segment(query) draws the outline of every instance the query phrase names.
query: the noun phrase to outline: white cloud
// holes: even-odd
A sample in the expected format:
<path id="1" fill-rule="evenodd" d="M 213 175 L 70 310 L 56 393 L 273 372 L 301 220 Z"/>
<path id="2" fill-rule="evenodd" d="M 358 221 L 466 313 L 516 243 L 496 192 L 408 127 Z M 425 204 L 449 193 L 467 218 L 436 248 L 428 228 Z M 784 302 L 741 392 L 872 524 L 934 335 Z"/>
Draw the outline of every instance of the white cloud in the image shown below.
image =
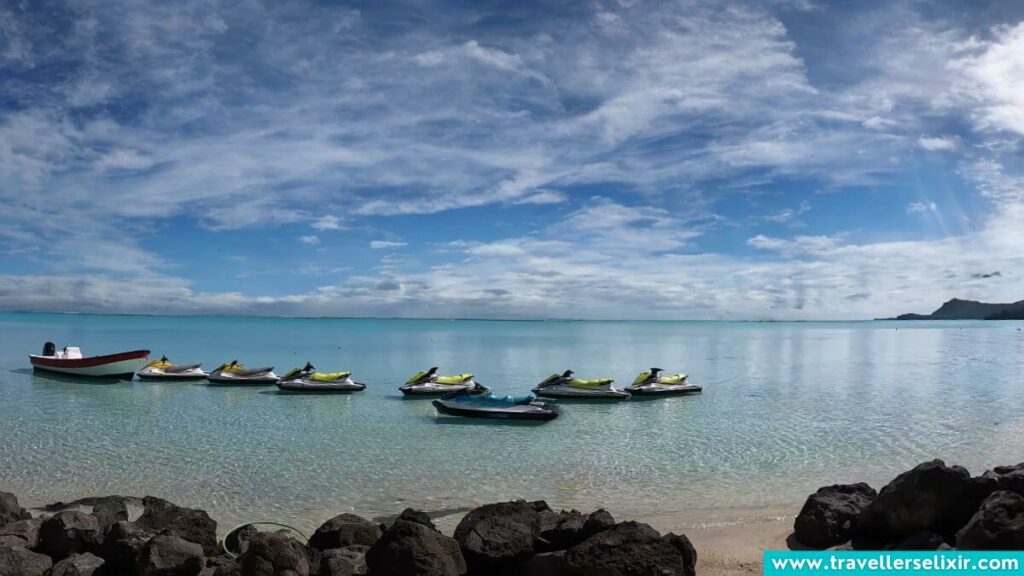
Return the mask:
<path id="1" fill-rule="evenodd" d="M 915 202 L 908 204 L 906 210 L 908 214 L 913 214 L 934 213 L 938 211 L 938 205 L 934 202 Z"/>
<path id="2" fill-rule="evenodd" d="M 374 250 L 387 249 L 398 248 L 406 246 L 407 242 L 393 241 L 375 240 L 370 242 L 369 247 Z"/>
<path id="3" fill-rule="evenodd" d="M 1005 130 L 1024 136 L 1024 23 L 1019 23 L 1014 26 L 999 29 L 997 38 L 989 44 L 975 43 L 985 49 L 980 54 L 963 58 L 954 63 L 954 68 L 964 74 L 970 82 L 962 88 L 967 95 L 977 98 L 981 104 L 976 113 L 977 120 L 984 129 Z"/>
<path id="4" fill-rule="evenodd" d="M 300 236 L 299 239 L 303 243 L 316 246 L 320 244 L 320 240 L 318 236 L 314 235 L 308 235 L 306 236 Z"/>
<path id="5" fill-rule="evenodd" d="M 922 148 L 929 151 L 951 151 L 957 149 L 957 142 L 954 137 L 944 136 L 939 136 L 931 137 L 922 135 L 918 140 L 918 144 Z"/>
<path id="6" fill-rule="evenodd" d="M 311 225 L 311 227 L 319 231 L 338 230 L 342 228 L 339 218 L 333 215 L 325 215 L 316 219 Z"/>

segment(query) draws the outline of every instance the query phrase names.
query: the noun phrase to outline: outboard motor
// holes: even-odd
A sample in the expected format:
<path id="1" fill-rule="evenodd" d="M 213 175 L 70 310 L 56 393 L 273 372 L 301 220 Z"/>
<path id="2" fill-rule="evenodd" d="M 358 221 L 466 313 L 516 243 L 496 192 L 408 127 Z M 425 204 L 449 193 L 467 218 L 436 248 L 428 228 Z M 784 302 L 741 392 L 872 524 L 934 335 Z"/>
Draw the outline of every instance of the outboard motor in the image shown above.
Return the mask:
<path id="1" fill-rule="evenodd" d="M 54 356 L 56 353 L 56 345 L 52 342 L 46 342 L 43 347 L 42 356 Z"/>

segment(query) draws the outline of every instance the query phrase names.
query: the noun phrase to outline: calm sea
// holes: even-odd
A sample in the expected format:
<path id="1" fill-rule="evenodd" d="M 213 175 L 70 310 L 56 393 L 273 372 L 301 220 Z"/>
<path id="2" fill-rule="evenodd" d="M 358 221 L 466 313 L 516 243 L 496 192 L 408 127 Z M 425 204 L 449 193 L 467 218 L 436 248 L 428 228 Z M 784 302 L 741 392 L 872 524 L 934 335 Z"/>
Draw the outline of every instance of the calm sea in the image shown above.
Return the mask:
<path id="1" fill-rule="evenodd" d="M 523 496 L 581 510 L 604 506 L 618 515 L 638 518 L 672 515 L 684 523 L 796 513 L 806 495 L 825 483 L 865 480 L 878 486 L 921 460 L 941 457 L 980 474 L 986 467 L 1024 461 L 1024 322 L 727 323 L 723 322 L 535 322 L 245 318 L 183 318 L 0 314 L 0 489 L 14 492 L 31 505 L 102 494 L 158 495 L 183 504 L 203 507 L 224 524 L 253 520 L 284 520 L 309 528 L 336 512 L 351 511 L 368 516 L 392 514 L 407 506 L 436 511 Z M 702 395 L 654 401 L 564 405 L 562 418 L 543 425 L 510 425 L 438 417 L 428 400 L 403 400 L 397 388 L 411 373 L 436 365 L 444 372 L 471 372 L 498 393 L 522 393 L 551 373 L 573 368 L 581 378 L 611 376 L 623 387 L 649 365 L 687 373 L 706 389 Z M 250 366 L 274 365 L 280 373 L 309 361 L 324 371 L 351 370 L 369 389 L 351 396 L 278 395 L 275 388 L 214 388 L 201 384 L 122 383 L 100 384 L 49 378 L 30 372 L 27 354 L 39 352 L 45 340 L 82 347 L 87 356 L 145 347 L 178 363 L 203 362 L 208 369 L 234 358 Z"/>

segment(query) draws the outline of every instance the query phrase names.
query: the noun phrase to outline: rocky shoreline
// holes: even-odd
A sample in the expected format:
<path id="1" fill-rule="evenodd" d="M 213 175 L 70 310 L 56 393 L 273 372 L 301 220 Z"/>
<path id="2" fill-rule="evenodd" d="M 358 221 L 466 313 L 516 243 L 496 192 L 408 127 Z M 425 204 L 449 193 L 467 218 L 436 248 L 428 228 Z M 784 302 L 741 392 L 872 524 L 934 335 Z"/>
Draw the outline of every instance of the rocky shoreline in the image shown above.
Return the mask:
<path id="1" fill-rule="evenodd" d="M 932 460 L 899 475 L 877 492 L 866 483 L 825 486 L 809 496 L 795 521 L 790 546 L 823 549 L 879 550 L 884 549 L 909 550 L 1011 550 L 1024 549 L 1024 463 L 1013 466 L 1000 466 L 974 477 L 962 466 L 948 466 L 941 460 Z"/>
<path id="2" fill-rule="evenodd" d="M 157 497 L 98 497 L 24 510 L 14 495 L 0 491 L 0 575 L 9 576 L 326 576 L 623 575 L 696 576 L 697 552 L 686 535 L 661 534 L 649 525 L 631 521 L 617 522 L 605 509 L 588 513 L 551 509 L 545 502 L 521 500 L 484 505 L 467 511 L 450 537 L 437 529 L 428 513 L 409 509 L 381 524 L 349 513 L 329 518 L 306 541 L 287 531 L 257 531 L 253 525 L 234 530 L 219 542 L 216 522 L 203 510 L 182 507 Z M 809 496 L 796 518 L 787 545 L 794 549 L 864 550 L 993 550 L 1024 549 L 1024 464 L 998 467 L 974 478 L 965 468 L 934 459 L 899 475 L 879 491 L 864 483 L 827 485 Z"/>
<path id="3" fill-rule="evenodd" d="M 140 498 L 113 496 L 87 499 L 41 507 L 33 514 L 21 507 L 14 495 L 0 491 L 0 574 L 7 576 L 259 576 L 458 576 L 469 575 L 648 574 L 694 576 L 697 554 L 686 535 L 660 534 L 648 525 L 635 522 L 616 522 L 606 510 L 584 514 L 574 510 L 554 512 L 544 501 L 518 501 L 490 504 L 469 510 L 450 537 L 440 532 L 426 513 L 408 508 L 386 525 L 351 514 L 341 514 L 326 521 L 304 542 L 283 531 L 258 531 L 251 526 L 230 532 L 222 543 L 217 540 L 217 524 L 205 511 L 181 507 L 157 497 Z"/>

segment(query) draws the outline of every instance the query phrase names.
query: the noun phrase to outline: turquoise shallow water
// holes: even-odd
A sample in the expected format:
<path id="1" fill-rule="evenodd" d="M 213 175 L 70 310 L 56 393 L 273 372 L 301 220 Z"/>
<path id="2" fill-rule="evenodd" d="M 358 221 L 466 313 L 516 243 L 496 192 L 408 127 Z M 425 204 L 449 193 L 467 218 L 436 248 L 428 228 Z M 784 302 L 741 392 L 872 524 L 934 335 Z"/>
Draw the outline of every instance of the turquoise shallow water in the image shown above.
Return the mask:
<path id="1" fill-rule="evenodd" d="M 515 497 L 542 498 L 563 507 L 607 507 L 623 517 L 674 516 L 683 523 L 795 512 L 806 495 L 822 484 L 863 479 L 879 485 L 920 460 L 938 457 L 967 466 L 973 472 L 1024 458 L 1024 322 L 896 323 L 535 322 L 131 317 L 0 314 L 0 487 L 33 504 L 99 494 L 152 494 L 208 509 L 223 524 L 256 519 L 289 520 L 309 528 L 330 514 L 347 510 L 370 516 L 397 512 L 407 505 L 427 509 L 454 508 Z M 428 400 L 403 400 L 396 388 L 410 375 L 433 364 L 445 372 L 473 372 L 498 393 L 521 393 L 552 372 L 573 368 L 581 377 L 612 376 L 623 386 L 649 365 L 686 372 L 706 389 L 701 396 L 607 404 L 566 404 L 562 417 L 545 425 L 514 426 L 438 417 Z M 309 360 L 323 370 L 351 370 L 369 389 L 353 396 L 279 396 L 274 389 L 211 388 L 203 384 L 83 383 L 32 375 L 26 358 L 46 341 L 81 346 L 87 355 L 146 347 L 179 363 L 202 361 L 207 368 L 235 358 L 251 366 L 275 365 L 280 372 Z"/>

